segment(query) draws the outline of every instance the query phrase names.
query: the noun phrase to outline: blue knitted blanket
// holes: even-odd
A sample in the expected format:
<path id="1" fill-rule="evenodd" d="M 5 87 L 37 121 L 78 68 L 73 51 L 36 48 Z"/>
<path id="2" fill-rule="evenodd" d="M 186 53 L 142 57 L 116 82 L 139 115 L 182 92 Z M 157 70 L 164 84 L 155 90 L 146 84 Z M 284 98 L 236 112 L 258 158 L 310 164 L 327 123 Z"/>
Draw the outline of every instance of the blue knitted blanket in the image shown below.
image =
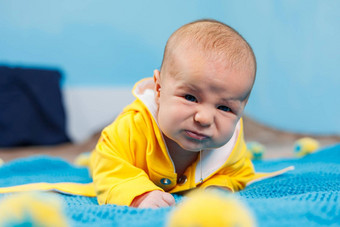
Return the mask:
<path id="1" fill-rule="evenodd" d="M 295 165 L 295 169 L 280 176 L 255 183 L 237 194 L 250 208 L 254 213 L 259 226 L 340 226 L 340 143 L 302 158 L 281 160 L 261 161 L 254 162 L 256 171 L 265 172 L 281 169 L 291 165 Z M 58 194 L 64 203 L 67 215 L 73 226 L 145 226 L 150 227 L 155 226 L 159 227 L 165 225 L 168 215 L 173 208 L 147 209 L 137 209 L 124 206 L 108 205 L 99 206 L 95 198 L 62 194 Z M 44 156 L 37 156 L 28 158 L 18 159 L 3 165 L 0 169 L 0 187 L 4 187 L 37 182 L 47 182 L 52 183 L 65 182 L 89 183 L 91 179 L 86 168 L 79 168 L 61 159 Z M 176 202 L 181 202 L 182 196 L 175 195 Z M 0 195 L 0 204 L 2 198 L 6 195 Z"/>

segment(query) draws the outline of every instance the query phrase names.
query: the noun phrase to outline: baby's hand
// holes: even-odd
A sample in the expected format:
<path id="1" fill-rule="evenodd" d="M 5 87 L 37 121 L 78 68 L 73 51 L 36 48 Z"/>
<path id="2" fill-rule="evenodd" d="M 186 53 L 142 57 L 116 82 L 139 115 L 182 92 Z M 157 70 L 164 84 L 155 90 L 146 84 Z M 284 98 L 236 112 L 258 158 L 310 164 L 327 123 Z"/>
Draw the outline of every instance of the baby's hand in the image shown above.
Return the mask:
<path id="1" fill-rule="evenodd" d="M 152 208 L 167 207 L 175 204 L 175 200 L 173 196 L 169 193 L 164 192 L 157 190 L 153 191 L 151 191 L 143 194 L 135 198 L 131 204 L 132 207 L 145 208 Z"/>

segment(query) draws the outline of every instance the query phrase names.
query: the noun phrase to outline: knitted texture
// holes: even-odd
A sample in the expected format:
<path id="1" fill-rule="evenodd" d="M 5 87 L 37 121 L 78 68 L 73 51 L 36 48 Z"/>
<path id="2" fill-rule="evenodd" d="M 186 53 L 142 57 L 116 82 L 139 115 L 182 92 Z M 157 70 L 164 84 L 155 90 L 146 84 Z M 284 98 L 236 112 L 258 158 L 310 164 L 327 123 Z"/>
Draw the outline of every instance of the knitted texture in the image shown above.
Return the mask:
<path id="1" fill-rule="evenodd" d="M 295 169 L 280 176 L 255 183 L 249 186 L 244 190 L 235 195 L 247 204 L 254 214 L 257 220 L 258 226 L 340 226 L 340 143 L 299 159 L 291 159 L 263 161 L 254 161 L 255 171 L 262 172 L 275 171 L 291 165 L 295 165 Z M 96 198 L 62 194 L 56 194 L 64 203 L 68 218 L 73 226 L 149 226 L 165 226 L 170 211 L 176 208 L 144 209 L 138 209 L 125 206 L 109 205 L 98 205 Z M 0 167 L 0 187 L 4 187 L 37 182 L 47 182 L 51 183 L 62 182 L 70 182 L 85 183 L 92 182 L 87 169 L 76 167 L 61 159 L 44 156 L 37 156 L 15 160 Z M 180 203 L 183 197 L 174 194 L 177 203 Z M 1 194 L 0 201 L 4 198 L 8 194 Z"/>

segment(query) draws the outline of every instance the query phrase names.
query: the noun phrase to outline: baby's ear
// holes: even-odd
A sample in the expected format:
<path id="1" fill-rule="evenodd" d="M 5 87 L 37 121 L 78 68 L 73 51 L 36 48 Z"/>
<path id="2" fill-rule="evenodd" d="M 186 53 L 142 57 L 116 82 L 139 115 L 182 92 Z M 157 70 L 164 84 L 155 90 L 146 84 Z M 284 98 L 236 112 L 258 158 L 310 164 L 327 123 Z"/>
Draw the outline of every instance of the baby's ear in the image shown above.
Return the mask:
<path id="1" fill-rule="evenodd" d="M 154 82 L 154 88 L 155 96 L 155 100 L 158 105 L 159 102 L 158 101 L 160 96 L 161 86 L 160 75 L 160 71 L 156 69 L 155 71 L 154 69 L 154 76 L 153 74 Z"/>

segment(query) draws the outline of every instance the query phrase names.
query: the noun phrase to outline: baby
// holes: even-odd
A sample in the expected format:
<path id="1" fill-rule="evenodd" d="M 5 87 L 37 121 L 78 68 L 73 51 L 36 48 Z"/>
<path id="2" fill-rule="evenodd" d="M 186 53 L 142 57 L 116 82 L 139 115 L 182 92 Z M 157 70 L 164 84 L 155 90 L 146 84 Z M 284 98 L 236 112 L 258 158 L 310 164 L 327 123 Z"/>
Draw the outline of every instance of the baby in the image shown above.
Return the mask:
<path id="1" fill-rule="evenodd" d="M 184 25 L 173 33 L 166 44 L 161 70 L 155 70 L 153 77 L 145 79 L 136 84 L 133 90 L 136 100 L 124 109 L 114 122 L 103 130 L 101 137 L 91 157 L 90 166 L 99 203 L 104 205 L 108 203 L 146 208 L 166 207 L 175 204 L 174 197 L 169 193 L 176 193 L 198 188 L 218 187 L 231 191 L 243 189 L 251 181 L 257 178 L 252 164 L 246 155 L 246 147 L 243 135 L 242 115 L 254 83 L 256 71 L 256 60 L 250 45 L 233 28 L 214 20 L 200 20 Z"/>

